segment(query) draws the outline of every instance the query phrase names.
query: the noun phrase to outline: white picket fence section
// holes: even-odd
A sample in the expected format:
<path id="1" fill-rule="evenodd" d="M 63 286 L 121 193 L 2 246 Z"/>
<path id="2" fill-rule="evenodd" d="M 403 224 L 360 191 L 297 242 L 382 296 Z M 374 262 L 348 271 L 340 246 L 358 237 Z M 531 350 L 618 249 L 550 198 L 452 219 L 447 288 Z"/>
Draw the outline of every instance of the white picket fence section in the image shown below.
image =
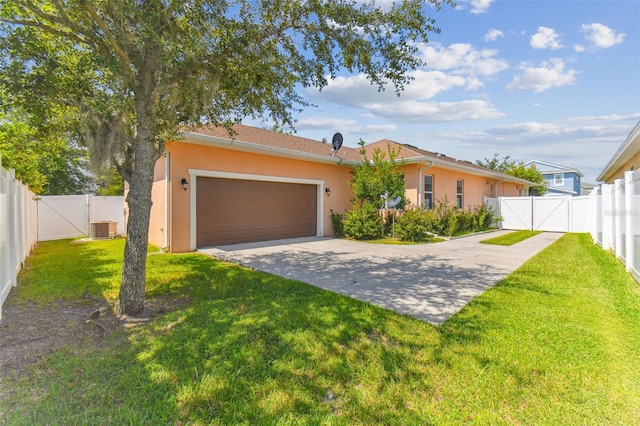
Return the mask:
<path id="1" fill-rule="evenodd" d="M 568 195 L 566 196 L 532 197 L 513 197 L 485 198 L 485 203 L 491 207 L 503 221 L 496 223 L 501 229 L 516 230 L 539 230 L 551 232 L 590 232 L 592 201 L 589 196 L 572 197 Z"/>
<path id="2" fill-rule="evenodd" d="M 590 195 L 593 207 L 593 220 L 589 231 L 594 241 L 604 249 L 613 251 L 616 256 L 625 266 L 627 271 L 629 271 L 640 284 L 640 170 L 625 172 L 624 178 L 615 180 L 613 184 L 603 184 L 595 189 Z"/>
<path id="3" fill-rule="evenodd" d="M 36 243 L 37 231 L 37 209 L 34 195 L 28 188 L 15 178 L 15 171 L 3 169 L 0 156 L 0 319 L 2 319 L 2 307 L 12 288 L 17 285 L 17 276 L 24 261 Z"/>
<path id="4" fill-rule="evenodd" d="M 86 236 L 90 236 L 91 222 L 110 221 L 117 222 L 117 234 L 125 234 L 124 196 L 62 195 L 60 196 L 44 196 L 39 199 L 37 204 L 38 212 L 38 241 L 46 241 Z"/>

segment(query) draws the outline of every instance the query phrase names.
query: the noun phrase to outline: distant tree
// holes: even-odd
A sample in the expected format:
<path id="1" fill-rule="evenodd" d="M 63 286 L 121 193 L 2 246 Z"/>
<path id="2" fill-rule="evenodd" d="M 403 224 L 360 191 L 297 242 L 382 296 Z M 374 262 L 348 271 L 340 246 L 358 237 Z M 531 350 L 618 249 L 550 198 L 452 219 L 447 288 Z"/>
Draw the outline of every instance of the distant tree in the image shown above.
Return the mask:
<path id="1" fill-rule="evenodd" d="M 42 195 L 63 195 L 89 193 L 95 190 L 92 174 L 88 170 L 88 151 L 80 145 L 74 133 L 69 131 L 69 121 L 61 110 L 55 110 L 47 116 L 45 124 L 26 112 L 15 108 L 10 110 L 5 102 L 5 110 L 0 112 L 0 150 L 3 167 L 15 169 L 17 179 L 27 185 L 34 193 Z"/>
<path id="2" fill-rule="evenodd" d="M 510 161 L 510 156 L 506 156 L 501 158 L 499 153 L 495 153 L 493 158 L 490 159 L 485 157 L 484 160 L 476 160 L 476 163 L 481 166 L 497 171 L 504 172 L 515 164 L 515 161 Z"/>
<path id="3" fill-rule="evenodd" d="M 97 178 L 97 183 L 98 187 L 97 191 L 97 195 L 106 196 L 120 196 L 124 195 L 124 180 L 121 174 L 117 172 L 117 168 L 113 167 L 111 169 L 105 172 Z"/>
<path id="4" fill-rule="evenodd" d="M 510 160 L 510 156 L 506 156 L 500 159 L 500 153 L 496 153 L 492 159 L 486 158 L 483 160 L 476 160 L 477 164 L 515 177 L 539 184 L 530 188 L 531 195 L 543 195 L 547 189 L 545 180 L 542 174 L 536 169 L 532 167 L 525 167 L 522 161 L 518 162 Z"/>
<path id="5" fill-rule="evenodd" d="M 166 141 L 180 138 L 180 129 L 209 124 L 230 126 L 245 117 L 262 118 L 267 116 L 277 123 L 292 125 L 291 110 L 308 104 L 297 91 L 300 87 L 324 87 L 341 69 L 364 74 L 381 90 L 390 82 L 399 93 L 411 78 L 409 71 L 423 63 L 417 54 L 418 43 L 427 42 L 429 32 L 440 32 L 427 14 L 445 4 L 453 4 L 452 0 L 406 0 L 401 2 L 313 1 L 284 0 L 278 2 L 242 0 L 229 1 L 129 0 L 106 0 L 94 2 L 84 0 L 50 1 L 12 0 L 0 4 L 0 39 L 12 46 L 6 59 L 0 61 L 0 77 L 6 76 L 8 90 L 22 97 L 43 98 L 78 108 L 93 157 L 101 161 L 111 158 L 129 186 L 127 198 L 129 214 L 118 309 L 122 314 L 135 315 L 143 312 L 147 250 L 154 165 L 163 153 Z"/>

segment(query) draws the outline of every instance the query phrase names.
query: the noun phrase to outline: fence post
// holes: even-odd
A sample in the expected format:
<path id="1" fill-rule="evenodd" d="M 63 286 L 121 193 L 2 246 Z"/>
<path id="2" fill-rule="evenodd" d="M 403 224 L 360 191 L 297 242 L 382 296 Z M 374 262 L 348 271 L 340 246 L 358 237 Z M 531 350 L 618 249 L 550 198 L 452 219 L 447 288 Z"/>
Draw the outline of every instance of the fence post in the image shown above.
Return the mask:
<path id="1" fill-rule="evenodd" d="M 593 242 L 597 244 L 597 215 L 597 199 L 599 188 L 595 187 L 589 195 L 589 205 L 588 226 Z"/>
<path id="2" fill-rule="evenodd" d="M 624 258 L 624 249 L 623 230 L 625 220 L 623 215 L 624 191 L 623 179 L 614 179 L 614 207 L 613 211 L 614 225 L 614 247 L 613 247 L 616 258 Z"/>
<path id="3" fill-rule="evenodd" d="M 16 269 L 18 274 L 22 262 L 24 251 L 24 217 L 23 194 L 23 185 L 19 182 L 15 180 L 16 194 L 16 220 L 15 224 L 16 240 Z"/>
<path id="4" fill-rule="evenodd" d="M 16 221 L 16 210 L 15 189 L 16 185 L 15 176 L 15 170 L 10 168 L 9 181 L 8 201 L 9 205 L 9 233 L 8 237 L 9 253 L 10 282 L 13 287 L 17 287 L 17 258 L 16 235 L 16 230 L 14 225 Z"/>
<path id="5" fill-rule="evenodd" d="M 611 204 L 611 198 L 610 184 L 602 184 L 602 203 L 601 207 L 602 227 L 602 248 L 605 250 L 610 250 L 612 247 L 612 235 L 613 231 L 612 227 Z"/>
<path id="6" fill-rule="evenodd" d="M 635 258 L 635 250 L 633 238 L 634 238 L 633 218 L 634 210 L 633 197 L 634 193 L 633 182 L 633 171 L 626 171 L 624 175 L 624 180 L 623 184 L 625 188 L 624 195 L 625 193 L 625 206 L 624 217 L 626 233 L 625 238 L 626 255 L 625 262 L 626 271 L 631 272 L 633 267 L 633 262 Z"/>

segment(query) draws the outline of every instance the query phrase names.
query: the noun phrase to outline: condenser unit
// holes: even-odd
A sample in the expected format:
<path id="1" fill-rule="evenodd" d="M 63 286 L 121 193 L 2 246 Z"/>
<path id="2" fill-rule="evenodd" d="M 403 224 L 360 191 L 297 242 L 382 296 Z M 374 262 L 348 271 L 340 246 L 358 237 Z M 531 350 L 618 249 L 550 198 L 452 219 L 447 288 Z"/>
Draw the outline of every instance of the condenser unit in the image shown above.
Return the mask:
<path id="1" fill-rule="evenodd" d="M 91 239 L 103 239 L 114 238 L 117 234 L 117 222 L 111 221 L 103 221 L 99 222 L 91 222 L 90 231 L 90 235 Z"/>

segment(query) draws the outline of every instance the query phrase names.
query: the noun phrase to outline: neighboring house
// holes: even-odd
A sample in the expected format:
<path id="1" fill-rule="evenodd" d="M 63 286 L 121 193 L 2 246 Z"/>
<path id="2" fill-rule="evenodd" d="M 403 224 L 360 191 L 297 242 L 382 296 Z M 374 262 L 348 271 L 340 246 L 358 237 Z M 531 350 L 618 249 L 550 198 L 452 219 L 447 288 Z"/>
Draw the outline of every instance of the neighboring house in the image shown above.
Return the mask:
<path id="1" fill-rule="evenodd" d="M 632 171 L 640 169 L 640 121 L 639 121 L 618 150 L 613 156 L 605 168 L 597 178 L 597 181 L 612 184 L 614 180 L 624 178 L 625 171 Z"/>
<path id="2" fill-rule="evenodd" d="M 546 182 L 547 190 L 544 195 L 568 195 L 577 196 L 581 194 L 581 179 L 584 175 L 579 170 L 549 162 L 537 160 L 525 162 L 524 167 L 532 167 L 538 170 L 542 175 Z"/>
<path id="3" fill-rule="evenodd" d="M 580 195 L 583 196 L 589 195 L 598 185 L 590 183 L 585 182 L 581 182 L 580 189 Z"/>
<path id="4" fill-rule="evenodd" d="M 358 149 L 343 147 L 334 155 L 331 145 L 322 142 L 237 124 L 233 138 L 222 128 L 206 128 L 187 133 L 184 140 L 166 143 L 166 155 L 156 164 L 152 197 L 153 204 L 149 232 L 150 242 L 173 252 L 191 251 L 201 247 L 309 236 L 331 236 L 330 211 L 342 213 L 350 209 L 352 170 L 363 158 Z M 467 162 L 394 142 L 384 140 L 365 146 L 369 154 L 377 147 L 386 152 L 388 144 L 399 149 L 406 183 L 406 195 L 411 204 L 427 207 L 446 197 L 450 203 L 465 208 L 482 204 L 485 196 L 521 196 L 533 183 Z"/>

